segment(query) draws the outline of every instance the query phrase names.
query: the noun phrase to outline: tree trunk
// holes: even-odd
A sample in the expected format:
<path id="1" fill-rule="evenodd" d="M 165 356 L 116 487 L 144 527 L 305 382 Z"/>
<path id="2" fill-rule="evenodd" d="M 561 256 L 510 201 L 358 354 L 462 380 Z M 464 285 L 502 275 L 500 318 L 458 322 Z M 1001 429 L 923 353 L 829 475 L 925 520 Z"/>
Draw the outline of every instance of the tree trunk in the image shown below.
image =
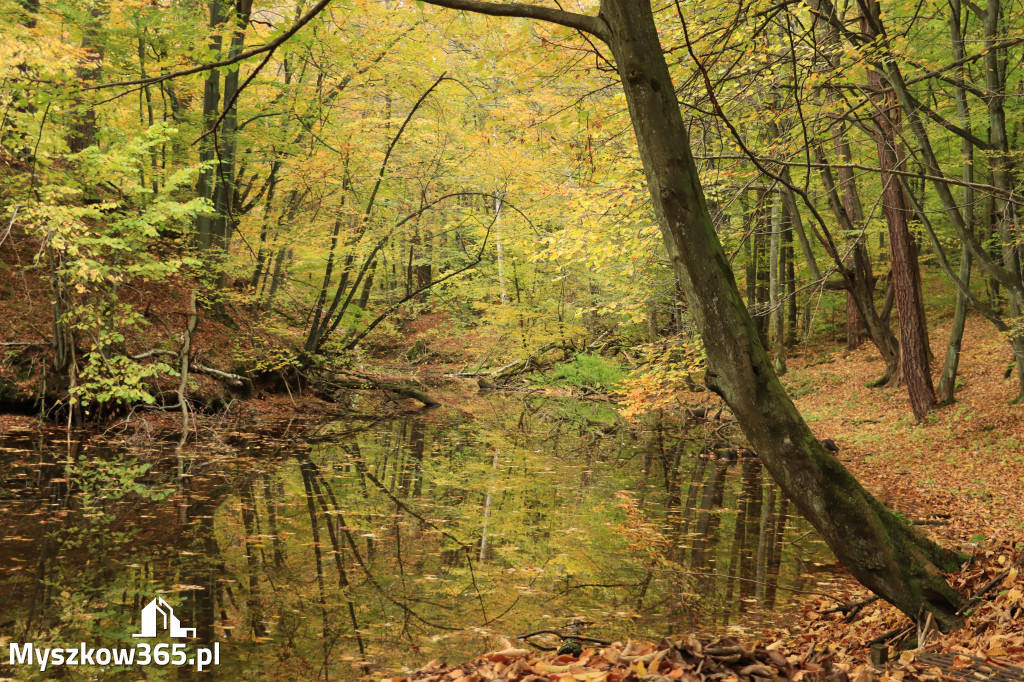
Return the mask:
<path id="1" fill-rule="evenodd" d="M 852 169 L 848 167 L 852 160 L 848 141 L 845 134 L 845 127 L 838 127 L 833 137 L 840 164 L 837 169 L 839 181 L 839 189 L 843 205 L 852 226 L 856 229 L 863 229 L 863 213 Z M 847 350 L 853 350 L 860 347 L 864 341 L 870 338 L 868 326 L 860 312 L 852 294 L 847 291 L 847 322 L 846 326 Z M 858 234 L 855 238 L 856 242 L 854 249 L 863 249 L 863 234 Z M 868 266 L 868 277 L 872 277 L 870 270 L 870 263 L 865 250 L 863 254 Z"/>
<path id="2" fill-rule="evenodd" d="M 234 197 L 237 118 L 237 100 L 239 70 L 229 70 L 224 77 L 223 102 L 228 109 L 221 115 L 221 74 L 215 69 L 209 72 L 205 81 L 202 116 L 204 131 L 210 133 L 200 143 L 200 162 L 206 165 L 200 174 L 197 184 L 197 196 L 211 200 L 216 214 L 197 216 L 196 227 L 199 248 L 203 250 L 226 249 L 230 240 L 236 218 L 234 214 Z M 221 31 L 223 22 L 228 21 L 233 25 L 227 56 L 232 58 L 240 54 L 244 46 L 244 33 L 248 24 L 252 4 L 252 0 L 238 0 L 237 5 L 231 8 L 229 16 L 225 16 L 222 0 L 212 0 L 209 6 L 210 15 L 209 26 L 214 31 L 209 44 L 212 53 L 219 54 L 222 47 Z"/>
<path id="3" fill-rule="evenodd" d="M 746 271 L 747 283 L 747 306 L 750 311 L 762 345 L 769 348 L 769 326 L 770 318 L 768 288 L 769 273 L 766 268 L 768 258 L 767 237 L 771 233 L 770 222 L 771 209 L 768 205 L 772 196 L 766 191 L 760 191 L 755 205 L 751 210 L 749 224 L 750 234 L 748 241 L 750 248 L 748 265 Z"/>
<path id="4" fill-rule="evenodd" d="M 213 135 L 208 135 L 200 141 L 199 160 L 202 165 L 196 187 L 197 197 L 213 201 L 216 178 L 214 166 L 216 152 Z M 220 101 L 220 70 L 212 69 L 207 74 L 204 83 L 202 118 L 204 132 L 215 123 L 219 111 Z M 212 55 L 219 55 L 223 46 L 219 28 L 224 19 L 221 0 L 212 0 L 209 4 L 209 26 L 211 33 L 208 47 Z M 196 217 L 195 226 L 199 249 L 206 251 L 212 246 L 212 216 L 205 213 Z"/>
<path id="5" fill-rule="evenodd" d="M 916 99 L 912 96 L 897 62 L 884 56 L 886 61 L 876 61 L 871 65 L 875 70 L 884 71 L 905 114 L 918 147 L 920 158 L 928 172 L 937 178 L 932 184 L 941 202 L 946 215 L 963 242 L 969 249 L 972 257 L 991 279 L 990 284 L 998 283 L 998 288 L 1005 288 L 1010 301 L 1010 316 L 1019 316 L 1024 307 L 1024 280 L 1017 260 L 1007 257 L 1013 254 L 1003 251 L 1004 261 L 993 255 L 969 228 L 950 190 L 948 183 L 940 177 L 943 173 L 926 129 L 922 123 Z M 1018 336 L 1011 339 L 1017 364 L 1020 393 L 1017 402 L 1024 396 L 1024 339 Z M 986 82 L 996 100 L 1004 96 L 1005 78 L 1001 77 L 1003 85 Z M 998 76 L 1001 68 L 997 59 L 992 70 L 986 63 L 986 78 L 990 77 L 990 71 Z M 989 317 L 997 327 L 1005 326 L 1005 322 L 997 317 Z M 995 230 L 1009 229 L 1009 223 L 997 221 L 999 225 Z M 994 44 L 994 35 L 987 27 L 989 45 Z M 881 26 L 881 21 L 876 15 L 872 22 L 877 26 Z M 993 184 L 998 185 L 1001 181 L 993 172 Z M 995 115 L 995 127 L 999 128 L 999 116 Z M 1002 240 L 1012 247 L 1015 240 Z M 991 49 L 985 55 L 991 58 L 991 52 L 999 52 Z M 988 102 L 992 119 L 992 102 Z M 993 307 L 998 307 L 998 301 L 993 301 Z M 996 85 L 996 91 L 992 91 L 992 85 Z M 987 17 L 993 16 L 990 12 L 986 12 Z M 1014 220 L 1015 233 L 1017 227 Z"/>
<path id="6" fill-rule="evenodd" d="M 985 56 L 984 60 L 987 102 L 990 127 L 990 141 L 995 150 L 991 160 L 993 183 L 1001 192 L 996 197 L 996 217 L 1004 267 L 1019 281 L 1022 279 L 1019 236 L 1014 228 L 1016 224 L 1015 204 L 1005 198 L 1015 192 L 1012 174 L 1012 158 L 1009 152 L 1005 113 L 1003 104 L 1006 97 L 1006 51 L 995 49 L 994 45 L 1000 37 L 1002 15 L 1001 0 L 988 0 L 984 18 L 985 40 Z M 1024 341 L 1018 334 L 1011 337 L 1018 377 L 1019 391 L 1015 403 L 1024 399 Z M 1010 317 L 1016 319 L 1024 315 L 1024 291 L 1019 287 L 1010 287 L 1007 292 Z"/>
<path id="7" fill-rule="evenodd" d="M 99 30 L 104 16 L 108 11 L 105 4 L 96 3 L 89 11 L 89 17 L 84 28 L 80 46 L 83 52 L 89 53 L 76 68 L 76 78 L 81 83 L 96 83 L 101 79 L 105 45 L 99 38 Z M 73 116 L 66 139 L 70 153 L 77 153 L 96 143 L 96 111 L 94 106 L 85 104 L 80 97 L 76 97 L 76 112 Z"/>
<path id="8" fill-rule="evenodd" d="M 211 245 L 226 251 L 231 240 L 237 220 L 236 211 L 236 197 L 237 115 L 237 99 L 239 83 L 239 69 L 231 69 L 224 77 L 224 110 L 217 141 L 219 152 L 216 168 L 215 190 L 213 194 L 214 209 L 216 213 L 211 225 Z M 232 19 L 234 29 L 228 52 L 228 58 L 234 58 L 242 52 L 252 6 L 252 0 L 238 0 Z"/>
<path id="9" fill-rule="evenodd" d="M 270 309 L 273 303 L 274 298 L 282 280 L 282 267 L 288 250 L 286 246 L 281 246 L 275 259 L 273 271 L 270 280 L 269 290 L 266 298 L 261 304 L 264 309 Z"/>
<path id="10" fill-rule="evenodd" d="M 268 242 L 271 228 L 271 219 L 277 181 L 277 172 L 281 166 L 281 161 L 274 161 L 271 166 L 268 190 L 264 201 L 263 216 L 257 252 L 254 259 L 253 273 L 250 278 L 249 286 L 255 301 L 260 281 L 264 276 L 264 268 L 266 264 L 269 248 Z"/>
<path id="11" fill-rule="evenodd" d="M 780 190 L 773 205 L 773 215 L 769 254 L 769 301 L 771 313 L 772 345 L 775 371 L 782 376 L 786 371 L 786 354 L 783 295 L 784 291 L 782 279 L 785 273 L 782 251 L 782 231 L 788 228 L 787 214 L 783 204 L 782 192 Z"/>
<path id="12" fill-rule="evenodd" d="M 956 613 L 964 599 L 943 580 L 939 570 L 956 570 L 960 557 L 930 541 L 875 500 L 815 438 L 779 382 L 738 291 L 730 265 L 712 226 L 673 86 L 664 57 L 648 0 L 603 0 L 600 12 L 609 29 L 606 37 L 616 61 L 638 143 L 650 193 L 668 254 L 702 335 L 709 360 L 706 383 L 730 405 L 748 439 L 773 477 L 856 578 L 915 619 L 926 610 L 946 629 L 962 622 Z"/>
<path id="13" fill-rule="evenodd" d="M 783 233 L 783 255 L 785 260 L 787 309 L 787 325 L 786 342 L 787 346 L 796 346 L 798 335 L 797 325 L 798 308 L 795 267 L 795 254 L 793 244 L 793 226 L 798 217 L 794 220 L 794 216 L 790 212 L 790 228 Z"/>
<path id="14" fill-rule="evenodd" d="M 917 421 L 922 420 L 934 405 L 936 400 L 930 372 L 930 354 L 926 324 L 923 312 L 916 246 L 908 228 L 911 211 L 902 187 L 894 173 L 901 165 L 897 151 L 897 140 L 900 117 L 899 105 L 892 93 L 881 93 L 887 86 L 878 70 L 868 69 L 868 87 L 879 94 L 872 95 L 876 108 L 872 116 L 883 189 L 882 201 L 888 227 L 891 265 L 899 320 L 901 371 L 907 387 L 913 413 Z M 880 12 L 877 2 L 869 0 L 862 7 L 862 30 L 869 36 L 877 35 L 875 20 Z"/>
<path id="15" fill-rule="evenodd" d="M 856 302 L 848 291 L 847 293 L 846 308 L 846 344 L 847 350 L 854 350 L 860 347 L 869 336 L 866 324 L 857 307 Z"/>
<path id="16" fill-rule="evenodd" d="M 889 314 L 886 308 L 880 315 L 875 308 L 874 297 L 876 279 L 873 273 L 867 249 L 863 240 L 855 240 L 852 244 L 852 254 L 850 266 L 846 268 L 846 289 L 867 329 L 869 335 L 885 361 L 885 373 L 874 385 L 887 385 L 898 382 L 900 363 L 899 344 L 889 325 Z M 859 202 L 854 198 L 852 185 L 847 184 L 841 199 L 835 181 L 823 149 L 819 145 L 815 150 L 821 169 L 820 174 L 828 197 L 831 210 L 844 230 L 851 231 L 857 229 L 853 219 L 860 215 Z"/>
<path id="17" fill-rule="evenodd" d="M 508 299 L 504 261 L 504 249 L 501 225 L 502 196 L 500 193 L 495 195 L 494 200 L 494 206 L 495 216 L 494 220 L 495 232 L 495 243 L 498 271 L 498 276 L 500 291 L 500 296 L 502 305 L 508 305 Z"/>
<path id="18" fill-rule="evenodd" d="M 880 352 L 886 363 L 885 375 L 873 385 L 888 385 L 899 381 L 899 345 L 889 326 L 888 315 L 877 316 L 874 306 L 875 279 L 865 244 L 863 210 L 853 170 L 850 166 L 853 161 L 847 134 L 847 123 L 836 121 L 833 133 L 833 145 L 839 161 L 837 170 L 838 184 L 832 177 L 822 145 L 817 146 L 818 161 L 823 164 L 821 174 L 829 196 L 830 206 L 842 228 L 853 236 L 846 243 L 853 256 L 848 272 L 846 329 L 847 349 L 852 350 L 860 346 L 865 339 L 870 338 Z M 814 10 L 814 25 L 823 34 L 822 43 L 825 47 L 821 52 L 828 69 L 839 71 L 839 34 L 829 20 L 833 7 L 820 0 L 807 0 Z M 833 93 L 830 99 L 839 100 Z"/>
<path id="19" fill-rule="evenodd" d="M 937 400 L 940 405 L 946 405 L 954 402 L 955 383 L 960 356 L 968 304 L 966 296 L 958 291 L 956 302 L 953 322 L 948 342 L 942 371 L 937 390 Z M 971 269 L 971 255 L 965 246 L 961 253 L 961 262 L 959 274 L 960 280 L 969 286 Z"/>
<path id="20" fill-rule="evenodd" d="M 952 327 L 947 345 L 944 363 L 937 390 L 939 404 L 952 404 L 955 400 L 955 383 L 959 362 L 968 304 L 967 297 L 964 292 L 958 290 Z M 973 231 L 974 219 L 974 189 L 970 185 L 973 181 L 974 155 L 972 142 L 964 136 L 961 142 L 961 150 L 963 158 L 962 177 L 964 181 L 962 214 L 967 228 Z M 949 21 L 953 59 L 958 62 L 964 55 L 964 42 L 961 30 L 962 11 L 960 0 L 950 0 L 951 15 Z M 965 89 L 959 86 L 954 89 L 960 123 L 965 130 L 971 131 L 971 124 Z M 961 251 L 959 278 L 966 286 L 970 287 L 971 257 L 968 247 L 964 244 Z M 956 71 L 957 80 L 963 81 L 965 75 L 962 64 Z"/>

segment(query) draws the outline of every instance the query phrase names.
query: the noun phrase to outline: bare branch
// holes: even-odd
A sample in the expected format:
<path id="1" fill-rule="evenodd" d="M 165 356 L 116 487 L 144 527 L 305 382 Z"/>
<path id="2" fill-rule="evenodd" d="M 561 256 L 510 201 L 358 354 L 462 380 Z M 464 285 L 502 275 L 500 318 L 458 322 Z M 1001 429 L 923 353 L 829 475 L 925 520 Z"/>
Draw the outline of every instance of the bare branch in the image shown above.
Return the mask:
<path id="1" fill-rule="evenodd" d="M 546 7 L 517 3 L 502 4 L 480 0 L 423 0 L 428 4 L 453 9 L 468 11 L 490 16 L 515 17 L 534 19 L 569 27 L 594 36 L 606 43 L 610 34 L 607 24 L 599 17 L 584 15 Z"/>

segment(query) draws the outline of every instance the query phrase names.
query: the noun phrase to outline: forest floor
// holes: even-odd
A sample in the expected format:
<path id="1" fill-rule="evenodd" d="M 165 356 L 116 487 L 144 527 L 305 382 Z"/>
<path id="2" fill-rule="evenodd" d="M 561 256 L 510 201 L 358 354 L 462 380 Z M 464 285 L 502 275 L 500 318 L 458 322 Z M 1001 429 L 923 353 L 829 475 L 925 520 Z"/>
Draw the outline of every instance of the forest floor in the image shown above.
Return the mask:
<path id="1" fill-rule="evenodd" d="M 874 494 L 889 506 L 914 520 L 940 514 L 950 516 L 949 524 L 934 528 L 940 539 L 958 543 L 978 534 L 992 538 L 1018 538 L 1024 536 L 1024 520 L 1019 503 L 1024 497 L 1024 406 L 1008 404 L 1018 395 L 1016 378 L 1004 378 L 1004 370 L 1010 358 L 1008 345 L 982 319 L 970 317 L 966 328 L 955 403 L 933 411 L 921 424 L 915 424 L 904 387 L 868 388 L 868 384 L 882 374 L 883 364 L 870 347 L 850 352 L 845 350 L 793 359 L 785 382 L 799 408 L 819 438 L 832 438 L 840 446 L 840 458 Z M 947 327 L 933 330 L 933 344 L 938 345 L 948 334 Z"/>
<path id="2" fill-rule="evenodd" d="M 1017 396 L 1017 377 L 1003 378 L 1010 355 L 1008 346 L 983 319 L 970 317 L 966 328 L 955 404 L 937 409 L 920 424 L 914 424 L 905 388 L 867 388 L 885 367 L 870 345 L 856 351 L 836 350 L 793 358 L 785 383 L 817 436 L 832 439 L 840 446 L 839 458 L 875 496 L 909 520 L 926 523 L 920 527 L 941 543 L 974 556 L 975 561 L 951 582 L 970 595 L 1005 571 L 1005 578 L 989 590 L 989 600 L 972 615 L 963 629 L 945 635 L 933 634 L 924 650 L 978 658 L 996 657 L 1024 667 L 1024 566 L 1020 566 L 1024 536 L 1024 406 L 1009 404 Z M 789 647 L 806 649 L 811 642 L 826 643 L 856 668 L 867 663 L 869 641 L 910 621 L 887 603 L 873 603 L 849 619 L 842 613 L 822 614 L 835 604 L 810 600 L 801 605 L 799 624 L 767 635 L 786 641 Z M 926 679 L 927 668 L 905 654 L 890 674 L 890 679 Z M 950 329 L 941 323 L 932 332 L 934 349 L 941 349 Z M 850 580 L 852 602 L 868 595 Z M 955 663 L 968 670 L 969 657 Z"/>

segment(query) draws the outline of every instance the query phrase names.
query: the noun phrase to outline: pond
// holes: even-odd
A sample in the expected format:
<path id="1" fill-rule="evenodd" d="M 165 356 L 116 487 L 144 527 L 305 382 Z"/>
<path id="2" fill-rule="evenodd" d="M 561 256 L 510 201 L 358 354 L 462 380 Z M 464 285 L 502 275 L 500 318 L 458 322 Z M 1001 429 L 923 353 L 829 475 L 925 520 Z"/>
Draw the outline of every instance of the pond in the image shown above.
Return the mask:
<path id="1" fill-rule="evenodd" d="M 584 635 L 600 639 L 657 638 L 673 633 L 747 627 L 803 591 L 821 590 L 833 558 L 752 457 L 707 458 L 696 453 L 702 437 L 629 432 L 609 405 L 584 401 L 494 395 L 460 406 L 384 419 L 256 424 L 206 435 L 202 444 L 177 453 L 173 444 L 115 449 L 94 440 L 68 440 L 63 432 L 8 432 L 0 445 L 0 512 L 6 518 L 0 546 L 0 644 L 33 643 L 36 655 L 48 648 L 119 649 L 188 643 L 188 653 L 164 666 L 100 664 L 41 668 L 0 658 L 0 677 L 95 679 L 181 678 L 288 680 L 377 678 L 436 659 L 463 660 L 495 647 L 494 636 L 562 628 L 575 617 L 586 620 Z M 217 649 L 205 672 L 172 663 L 197 659 L 195 648 Z M 171 609 L 182 627 L 195 628 L 195 639 L 177 640 L 165 631 Z M 157 596 L 157 637 L 143 638 L 147 607 Z"/>

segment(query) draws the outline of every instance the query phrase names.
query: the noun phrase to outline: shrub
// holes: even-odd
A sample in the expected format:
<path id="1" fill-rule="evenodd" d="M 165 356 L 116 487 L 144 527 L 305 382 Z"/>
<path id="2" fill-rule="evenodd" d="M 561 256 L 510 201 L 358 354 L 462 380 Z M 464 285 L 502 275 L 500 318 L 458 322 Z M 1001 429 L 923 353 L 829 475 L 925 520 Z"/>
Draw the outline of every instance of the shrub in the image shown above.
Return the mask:
<path id="1" fill-rule="evenodd" d="M 589 388 L 603 390 L 615 389 L 624 377 L 624 372 L 617 362 L 600 356 L 581 353 L 577 353 L 571 361 L 556 364 L 549 378 L 553 383 L 567 384 L 581 388 Z"/>

